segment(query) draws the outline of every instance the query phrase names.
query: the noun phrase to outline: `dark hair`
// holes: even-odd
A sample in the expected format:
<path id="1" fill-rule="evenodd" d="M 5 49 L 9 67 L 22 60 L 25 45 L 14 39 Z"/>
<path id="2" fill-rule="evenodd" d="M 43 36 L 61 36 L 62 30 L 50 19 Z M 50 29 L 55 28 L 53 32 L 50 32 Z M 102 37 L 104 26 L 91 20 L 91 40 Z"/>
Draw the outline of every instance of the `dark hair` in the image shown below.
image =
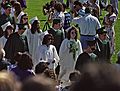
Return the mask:
<path id="1" fill-rule="evenodd" d="M 21 16 L 20 23 L 23 23 L 23 20 L 22 20 L 24 16 L 28 16 L 28 14 L 26 12 L 25 14 Z"/>
<path id="2" fill-rule="evenodd" d="M 75 35 L 75 39 L 77 42 L 78 32 L 78 31 L 76 27 L 72 26 L 68 31 L 67 36 L 68 40 L 70 40 L 70 34 L 72 30 L 75 30 L 76 36 Z"/>
<path id="3" fill-rule="evenodd" d="M 107 11 L 107 10 L 110 6 L 112 8 L 112 12 L 114 12 L 115 11 L 113 6 L 110 4 L 106 6 L 105 10 Z"/>
<path id="4" fill-rule="evenodd" d="M 18 52 L 14 54 L 14 59 L 17 63 L 18 62 L 21 60 L 22 53 L 20 52 Z"/>
<path id="5" fill-rule="evenodd" d="M 15 9 L 15 15 L 18 16 L 22 10 L 21 5 L 19 2 L 15 2 L 13 6 Z"/>
<path id="6" fill-rule="evenodd" d="M 86 9 L 85 7 L 85 12 L 86 14 L 91 13 L 91 10 L 88 6 Z"/>
<path id="7" fill-rule="evenodd" d="M 13 29 L 13 27 L 11 26 L 7 26 L 6 30 L 4 32 L 4 35 L 6 39 L 8 36 L 8 31 L 7 30 L 9 29 Z"/>
<path id="8" fill-rule="evenodd" d="M 68 8 L 66 7 L 68 6 L 64 3 L 62 3 L 64 9 Z"/>
<path id="9" fill-rule="evenodd" d="M 45 71 L 43 73 L 44 76 L 51 79 L 56 81 L 57 79 L 56 78 L 56 74 L 55 74 L 53 69 L 45 69 Z"/>
<path id="10" fill-rule="evenodd" d="M 90 62 L 91 62 L 90 57 L 88 53 L 84 52 L 85 53 L 80 54 L 77 59 L 75 66 L 75 70 L 77 70 L 81 72 L 82 74 L 83 70 L 84 65 Z"/>
<path id="11" fill-rule="evenodd" d="M 40 25 L 39 27 L 36 25 L 40 23 L 38 22 L 40 21 L 36 20 L 32 23 L 31 28 L 31 33 L 34 34 L 35 34 L 36 30 L 39 34 L 40 32 Z"/>
<path id="12" fill-rule="evenodd" d="M 79 5 L 81 8 L 83 6 L 81 2 L 77 1 L 76 2 L 75 0 L 74 5 Z"/>
<path id="13" fill-rule="evenodd" d="M 45 46 L 48 42 L 48 39 L 50 36 L 52 40 L 52 44 L 54 39 L 52 34 L 48 34 L 44 36 L 42 43 L 44 45 L 45 43 Z"/>
<path id="14" fill-rule="evenodd" d="M 75 71 L 71 73 L 70 72 L 69 79 L 71 81 L 77 81 L 80 77 L 80 72 L 79 71 Z"/>
<path id="15" fill-rule="evenodd" d="M 56 3 L 54 7 L 56 11 L 61 12 L 63 7 L 62 3 L 58 2 L 60 3 Z"/>
<path id="16" fill-rule="evenodd" d="M 36 74 L 40 74 L 44 72 L 45 70 L 45 69 L 49 68 L 48 67 L 47 63 L 43 62 L 39 62 L 35 67 L 35 72 Z"/>
<path id="17" fill-rule="evenodd" d="M 19 59 L 17 64 L 21 69 L 25 70 L 30 69 L 32 69 L 33 63 L 32 62 L 32 58 L 29 54 L 25 52 L 25 53 L 22 54 L 20 60 Z"/>

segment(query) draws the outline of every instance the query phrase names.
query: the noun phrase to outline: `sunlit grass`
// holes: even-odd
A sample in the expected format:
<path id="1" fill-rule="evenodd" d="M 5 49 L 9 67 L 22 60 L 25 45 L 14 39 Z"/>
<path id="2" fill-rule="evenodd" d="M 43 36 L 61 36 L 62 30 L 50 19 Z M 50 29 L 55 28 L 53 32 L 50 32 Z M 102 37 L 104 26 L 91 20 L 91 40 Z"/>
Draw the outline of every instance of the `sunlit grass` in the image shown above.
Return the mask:
<path id="1" fill-rule="evenodd" d="M 36 16 L 40 19 L 38 20 L 46 20 L 47 19 L 46 16 L 43 15 L 42 8 L 45 3 L 50 2 L 50 0 L 26 0 L 27 2 L 27 9 L 25 10 L 28 14 L 30 19 L 31 18 L 35 16 Z M 115 37 L 115 42 L 116 48 L 115 53 L 112 58 L 112 62 L 115 62 L 117 59 L 117 54 L 120 49 L 120 13 L 119 13 L 117 22 L 115 24 L 115 34 L 116 32 Z M 105 14 L 107 12 L 103 11 L 102 14 L 103 16 L 101 16 L 100 18 L 102 23 L 102 21 L 103 17 Z M 45 21 L 41 21 L 41 30 L 43 28 Z M 120 9 L 120 0 L 119 2 L 119 11 Z"/>

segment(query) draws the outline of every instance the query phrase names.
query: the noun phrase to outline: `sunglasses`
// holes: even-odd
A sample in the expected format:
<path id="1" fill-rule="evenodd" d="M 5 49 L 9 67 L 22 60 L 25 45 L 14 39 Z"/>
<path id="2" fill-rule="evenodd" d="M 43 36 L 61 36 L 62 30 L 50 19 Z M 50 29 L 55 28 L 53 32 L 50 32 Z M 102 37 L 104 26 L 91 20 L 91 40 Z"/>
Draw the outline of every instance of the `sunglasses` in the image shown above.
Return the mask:
<path id="1" fill-rule="evenodd" d="M 28 20 L 28 18 L 23 18 L 24 20 Z"/>

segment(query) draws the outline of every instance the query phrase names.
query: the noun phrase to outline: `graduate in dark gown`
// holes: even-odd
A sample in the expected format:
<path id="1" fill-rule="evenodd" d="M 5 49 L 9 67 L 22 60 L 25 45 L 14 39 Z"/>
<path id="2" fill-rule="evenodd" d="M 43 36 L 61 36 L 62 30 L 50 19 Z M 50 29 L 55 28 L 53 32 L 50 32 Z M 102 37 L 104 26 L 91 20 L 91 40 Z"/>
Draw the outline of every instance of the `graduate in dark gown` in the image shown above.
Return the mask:
<path id="1" fill-rule="evenodd" d="M 107 31 L 103 28 L 105 27 L 103 27 L 97 30 L 97 34 L 98 34 L 96 38 L 96 49 L 94 53 L 97 55 L 100 62 L 110 62 L 110 50 L 109 39 L 107 35 Z"/>
<path id="2" fill-rule="evenodd" d="M 6 56 L 6 58 L 11 60 L 11 62 L 15 62 L 14 61 L 13 58 L 14 60 L 14 55 L 18 52 L 28 52 L 29 51 L 28 46 L 27 37 L 24 35 L 22 35 L 26 29 L 25 27 L 26 26 L 22 24 L 18 24 L 18 32 L 16 32 L 12 34 L 11 34 L 6 43 L 4 49 L 6 53 L 5 58 Z"/>
<path id="3" fill-rule="evenodd" d="M 95 49 L 96 45 L 95 47 L 96 41 L 95 40 L 91 41 L 87 41 L 88 46 L 87 47 L 84 52 L 79 55 L 76 62 L 75 66 L 75 70 L 77 70 L 81 72 L 82 73 L 85 71 L 83 70 L 85 66 L 86 68 L 86 64 L 93 62 L 95 62 L 99 59 L 98 58 L 96 54 L 94 54 L 94 50 L 95 52 L 96 48 Z"/>
<path id="4" fill-rule="evenodd" d="M 53 35 L 54 39 L 53 45 L 56 47 L 57 51 L 57 53 L 59 53 L 59 49 L 62 42 L 65 37 L 64 32 L 65 31 L 61 29 L 60 19 L 55 19 L 53 20 L 53 24 L 52 28 L 49 29 L 48 32 L 49 33 Z"/>

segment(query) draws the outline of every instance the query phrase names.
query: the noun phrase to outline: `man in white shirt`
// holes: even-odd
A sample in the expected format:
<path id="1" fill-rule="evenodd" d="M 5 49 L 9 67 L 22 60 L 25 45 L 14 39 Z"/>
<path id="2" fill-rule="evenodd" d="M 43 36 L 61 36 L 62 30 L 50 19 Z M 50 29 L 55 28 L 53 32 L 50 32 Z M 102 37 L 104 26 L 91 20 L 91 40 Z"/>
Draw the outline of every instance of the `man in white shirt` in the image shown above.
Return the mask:
<path id="1" fill-rule="evenodd" d="M 90 14 L 90 8 L 86 8 L 85 11 L 85 16 L 84 17 L 76 18 L 73 19 L 73 23 L 75 23 L 79 25 L 80 29 L 80 39 L 82 46 L 83 50 L 87 48 L 87 42 L 85 41 L 94 40 L 95 38 L 97 28 L 98 30 L 101 26 L 101 25 L 98 19 L 94 16 Z"/>

